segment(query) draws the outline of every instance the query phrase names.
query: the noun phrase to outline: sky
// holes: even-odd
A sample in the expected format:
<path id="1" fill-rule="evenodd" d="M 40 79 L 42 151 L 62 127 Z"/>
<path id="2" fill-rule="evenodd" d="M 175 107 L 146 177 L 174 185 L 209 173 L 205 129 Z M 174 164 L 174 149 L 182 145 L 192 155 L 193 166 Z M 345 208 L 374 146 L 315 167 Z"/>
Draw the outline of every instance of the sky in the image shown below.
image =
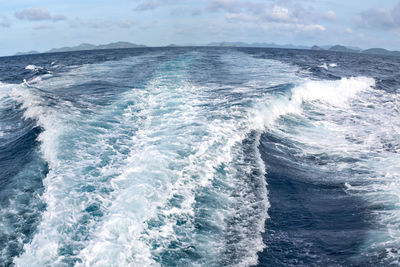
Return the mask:
<path id="1" fill-rule="evenodd" d="M 381 47 L 392 50 L 400 50 L 400 0 L 188 0 L 38 0 L 0 0 L 0 56 L 11 55 L 17 52 L 36 50 L 41 52 L 60 47 L 77 45 L 83 43 L 102 44 L 119 41 L 125 41 L 152 46 L 161 46 L 171 44 L 186 45 L 191 44 L 198 45 L 223 41 L 260 42 L 303 45 L 330 45 L 339 44 L 364 48 Z"/>

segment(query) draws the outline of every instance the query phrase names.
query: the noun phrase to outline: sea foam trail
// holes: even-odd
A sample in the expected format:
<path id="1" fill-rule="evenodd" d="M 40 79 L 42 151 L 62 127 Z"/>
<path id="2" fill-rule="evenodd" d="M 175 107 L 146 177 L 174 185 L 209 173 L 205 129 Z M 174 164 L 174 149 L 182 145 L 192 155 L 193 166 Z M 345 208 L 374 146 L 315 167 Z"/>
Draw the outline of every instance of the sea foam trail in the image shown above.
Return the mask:
<path id="1" fill-rule="evenodd" d="M 236 156 L 235 151 L 251 129 L 246 125 L 247 113 L 237 110 L 210 110 L 201 108 L 210 104 L 209 99 L 205 101 L 204 88 L 199 88 L 187 82 L 188 65 L 200 55 L 192 55 L 167 64 L 160 70 L 159 74 L 136 98 L 140 99 L 143 121 L 139 123 L 141 129 L 134 137 L 135 148 L 128 161 L 130 167 L 115 182 L 123 193 L 117 197 L 96 236 L 86 249 L 82 250 L 81 257 L 85 265 L 104 264 L 118 258 L 121 263 L 139 265 L 173 265 L 214 264 L 221 260 L 226 239 L 229 230 L 223 221 L 235 213 L 235 201 L 228 190 L 237 187 L 240 182 L 233 165 L 241 162 Z M 259 195 L 249 192 L 254 195 L 254 208 L 260 212 L 254 215 L 247 213 L 241 220 L 255 220 L 256 229 L 252 229 L 252 234 L 243 238 L 243 256 L 236 263 L 248 261 L 248 264 L 257 262 L 255 255 L 263 246 L 260 234 L 266 214 L 267 203 L 262 164 L 255 158 L 253 168 L 258 170 Z M 210 194 L 217 198 L 213 208 L 207 207 L 212 203 L 195 199 L 202 195 Z M 208 223 L 214 231 L 198 231 L 195 226 L 196 220 L 199 225 Z M 215 192 L 214 183 L 218 181 L 227 185 L 222 185 Z M 256 150 L 257 140 L 252 140 L 252 148 Z M 253 201 L 243 198 L 241 204 L 248 205 L 247 201 Z M 211 112 L 215 116 L 213 121 L 208 121 Z M 229 117 L 233 111 L 237 117 Z M 212 196 L 208 195 L 208 201 L 212 201 Z M 225 116 L 226 120 L 218 119 Z M 132 195 L 133 191 L 140 193 Z M 242 194 L 246 195 L 243 189 Z"/>
<path id="2" fill-rule="evenodd" d="M 76 93 L 73 88 L 82 84 L 87 84 L 106 73 L 112 75 L 114 71 L 123 72 L 124 68 L 116 69 L 112 63 L 102 65 L 84 66 L 67 73 L 60 78 L 56 77 L 44 80 L 40 79 L 26 83 L 11 93 L 12 98 L 21 103 L 25 118 L 34 119 L 44 130 L 39 136 L 43 156 L 48 163 L 50 171 L 44 181 L 45 191 L 42 198 L 47 205 L 42 221 L 32 242 L 25 246 L 25 253 L 15 260 L 15 264 L 23 266 L 29 265 L 40 266 L 46 264 L 74 264 L 77 260 L 76 255 L 84 245 L 91 231 L 111 199 L 110 193 L 113 189 L 110 180 L 119 173 L 123 160 L 130 149 L 129 142 L 133 129 L 134 122 L 126 121 L 122 112 L 127 103 L 117 101 L 115 105 L 104 111 L 98 109 L 98 99 L 96 94 L 90 94 L 71 103 L 70 95 Z M 141 62 L 135 59 L 128 59 L 124 61 L 129 68 Z M 102 96 L 112 93 L 112 85 L 106 92 L 101 84 Z M 66 90 L 71 93 L 65 96 L 61 93 Z M 96 116 L 91 115 L 96 112 Z"/>
<path id="3" fill-rule="evenodd" d="M 109 98 L 106 107 L 97 104 L 98 98 L 77 103 L 51 92 L 51 88 L 59 88 L 96 79 L 112 70 L 120 75 L 134 63 L 129 60 L 85 66 L 58 78 L 29 82 L 20 90 L 14 90 L 11 96 L 22 104 L 27 118 L 35 119 L 44 130 L 39 137 L 44 158 L 49 162 L 49 173 L 44 181 L 45 191 L 42 198 L 48 205 L 32 242 L 24 247 L 25 253 L 14 260 L 17 265 L 40 266 L 50 264 L 113 265 L 225 265 L 249 266 L 257 263 L 257 253 L 263 249 L 262 233 L 267 215 L 268 204 L 264 167 L 257 149 L 260 134 L 273 126 L 277 118 L 290 113 L 303 114 L 305 103 L 330 103 L 334 107 L 346 107 L 351 99 L 373 84 L 373 80 L 361 77 L 344 79 L 337 81 L 308 81 L 296 77 L 294 67 L 274 61 L 253 58 L 240 53 L 222 55 L 217 59 L 230 71 L 226 75 L 248 78 L 235 85 L 224 84 L 225 77 L 215 83 L 202 84 L 192 82 L 191 66 L 208 55 L 197 52 L 184 54 L 157 65 L 151 78 L 143 88 L 133 88 Z M 289 82 L 294 83 L 282 91 L 275 91 L 275 87 Z"/>
<path id="4" fill-rule="evenodd" d="M 276 96 L 270 97 L 267 93 L 263 98 L 253 99 L 251 106 L 233 107 L 226 102 L 230 97 L 214 99 L 215 112 L 197 108 L 210 104 L 209 96 L 222 88 L 197 88 L 185 82 L 186 77 L 177 77 L 175 68 L 167 65 L 171 72 L 164 71 L 148 86 L 150 91 L 146 93 L 146 107 L 142 109 L 145 113 L 146 122 L 142 134 L 134 137 L 136 145 L 145 142 L 143 148 L 135 152 L 129 160 L 134 167 L 121 177 L 122 181 L 133 180 L 135 176 L 142 178 L 154 176 L 153 172 L 157 170 L 156 175 L 167 174 L 170 187 L 160 189 L 168 192 L 163 196 L 158 187 L 156 197 L 149 188 L 148 194 L 157 201 L 138 201 L 137 196 L 123 195 L 116 200 L 111 208 L 110 217 L 105 220 L 98 235 L 81 254 L 84 264 L 104 264 L 116 257 L 122 262 L 138 265 L 142 263 L 167 265 L 172 264 L 190 265 L 195 264 L 212 264 L 249 265 L 257 263 L 256 252 L 263 249 L 262 235 L 268 204 L 266 196 L 263 165 L 260 160 L 257 149 L 259 134 L 280 116 L 292 112 L 301 112 L 302 102 L 326 99 L 343 105 L 358 92 L 373 84 L 373 80 L 364 78 L 345 79 L 337 82 L 310 82 L 294 89 L 292 98 L 281 101 Z M 246 103 L 254 96 L 254 79 L 251 84 L 234 90 L 249 98 L 241 100 Z M 171 155 L 179 146 L 186 158 L 173 162 L 172 166 L 162 162 L 171 162 Z M 315 90 L 322 86 L 329 94 L 340 88 L 340 94 L 334 99 L 327 98 Z M 264 68 L 274 69 L 288 67 L 275 62 L 264 62 Z M 135 203 L 142 203 L 147 211 L 138 213 L 143 216 L 140 220 Z M 212 230 L 196 230 L 194 223 L 208 225 Z M 272 86 L 283 78 L 271 74 L 269 82 Z M 172 133 L 178 137 L 179 143 L 174 143 L 166 133 Z M 166 108 L 161 108 L 171 101 L 175 102 L 172 112 Z M 270 105 L 276 102 L 281 102 L 282 108 L 276 112 L 276 108 Z M 243 177 L 250 177 L 254 175 L 252 183 L 243 182 Z M 184 114 L 177 123 L 175 113 Z M 240 57 L 227 59 L 228 63 L 235 60 L 244 60 Z M 174 67 L 186 68 L 184 63 L 178 63 Z M 265 106 L 264 113 L 258 112 L 261 105 Z M 182 98 L 182 108 L 175 104 Z M 149 159 L 157 164 L 149 166 Z M 179 125 L 180 132 L 172 126 Z M 250 205 L 254 211 L 245 209 Z M 197 103 L 194 107 L 186 103 Z M 149 187 L 153 187 L 154 177 Z M 180 154 L 172 158 L 181 158 Z M 158 145 L 151 145 L 155 140 Z M 186 146 L 192 151 L 185 151 Z M 203 120 L 210 117 L 211 121 Z M 157 137 L 154 141 L 150 136 Z M 188 158 L 190 164 L 185 163 Z M 202 102 L 207 98 L 207 103 Z"/>
<path id="5" fill-rule="evenodd" d="M 296 118 L 287 117 L 287 121 L 296 120 L 297 124 L 281 122 L 270 130 L 275 134 L 288 140 L 295 145 L 291 150 L 294 155 L 303 159 L 315 159 L 316 165 L 311 167 L 326 174 L 318 179 L 325 179 L 327 183 L 332 182 L 345 184 L 347 194 L 356 196 L 368 203 L 368 210 L 372 215 L 377 229 L 371 228 L 363 245 L 359 249 L 359 255 L 355 255 L 353 259 L 355 263 L 398 265 L 400 257 L 398 250 L 400 239 L 399 223 L 400 219 L 399 205 L 400 193 L 399 195 L 400 168 L 398 167 L 400 147 L 400 125 L 397 119 L 399 112 L 400 99 L 399 94 L 375 89 L 373 80 L 369 78 L 352 78 L 339 81 L 325 82 L 309 82 L 293 90 L 291 104 L 298 103 L 302 99 L 309 103 Z M 323 89 L 318 92 L 317 88 Z"/>
<path id="6" fill-rule="evenodd" d="M 217 109 L 213 114 L 202 108 L 208 99 L 200 94 L 199 89 L 187 82 L 184 72 L 188 67 L 186 61 L 196 60 L 196 54 L 170 63 L 160 69 L 160 74 L 149 83 L 146 90 L 134 89 L 122 95 L 110 110 L 98 111 L 101 115 L 89 118 L 73 103 L 63 100 L 54 107 L 45 105 L 46 101 L 34 87 L 13 92 L 13 97 L 24 104 L 26 117 L 36 118 L 45 131 L 40 137 L 43 153 L 50 164 L 50 172 L 45 180 L 46 190 L 43 197 L 48 206 L 39 229 L 32 242 L 25 246 L 25 253 L 15 260 L 16 265 L 30 264 L 34 265 L 72 263 L 93 264 L 108 263 L 116 260 L 122 264 L 149 264 L 179 262 L 179 254 L 185 251 L 191 244 L 199 248 L 201 260 L 214 263 L 220 259 L 218 253 L 224 245 L 223 235 L 230 236 L 222 223 L 224 217 L 232 216 L 235 201 L 230 201 L 231 196 L 228 188 L 235 188 L 235 182 L 244 183 L 238 178 L 228 180 L 227 176 L 234 177 L 235 171 L 230 164 L 234 150 L 241 151 L 238 146 L 250 130 L 247 123 L 246 106 L 241 110 L 226 110 L 221 114 Z M 217 170 L 224 184 L 226 197 L 221 196 L 219 211 L 210 210 L 215 227 L 221 228 L 208 239 L 207 231 L 199 236 L 205 239 L 196 241 L 193 229 L 195 220 L 204 219 L 194 208 L 202 210 L 207 203 L 195 202 L 199 188 L 210 188 Z M 260 212 L 249 218 L 244 214 L 241 220 L 255 219 L 258 230 L 252 232 L 257 241 L 244 236 L 242 248 L 247 249 L 247 256 L 236 260 L 240 262 L 249 258 L 249 263 L 256 262 L 256 252 L 263 247 L 259 231 L 263 230 L 267 204 L 262 164 L 255 158 L 253 167 L 259 170 L 258 176 L 261 193 L 254 197 Z M 165 254 L 173 239 L 182 239 L 175 259 L 167 258 Z M 51 79 L 33 85 L 50 87 L 60 82 Z M 254 151 L 258 140 L 251 140 L 250 146 Z M 184 220 L 188 222 L 180 229 L 174 229 L 174 225 L 181 225 Z M 227 107 L 218 105 L 220 100 L 215 98 L 215 107 Z M 191 261 L 186 252 L 183 262 Z M 215 117 L 213 121 L 203 120 L 208 117 Z M 225 123 L 227 115 L 233 116 Z M 115 149 L 115 142 L 121 146 Z M 210 240 L 215 244 L 210 247 Z"/>
<path id="7" fill-rule="evenodd" d="M 354 178 L 346 183 L 349 193 L 361 196 L 372 205 L 371 209 L 379 224 L 378 229 L 372 230 L 362 251 L 362 255 L 378 259 L 382 257 L 385 264 L 399 265 L 400 261 L 400 254 L 398 250 L 400 243 L 400 209 L 400 170 L 398 162 L 400 162 L 400 123 L 398 119 L 400 112 L 400 95 L 396 93 L 389 93 L 378 90 L 369 90 L 362 94 L 353 105 L 350 112 L 345 116 L 342 122 L 335 120 L 329 127 L 335 131 L 340 127 L 349 134 L 343 136 L 346 140 L 343 146 L 338 146 L 341 151 L 352 151 L 358 163 L 353 167 L 358 173 Z M 347 169 L 345 165 L 340 169 Z"/>
<path id="8" fill-rule="evenodd" d="M 305 81 L 301 84 L 296 86 L 292 89 L 284 93 L 280 92 L 278 94 L 270 94 L 265 102 L 259 104 L 259 108 L 255 111 L 261 113 L 255 116 L 258 129 L 263 129 L 271 127 L 274 123 L 276 119 L 283 115 L 290 114 L 302 114 L 303 110 L 303 103 L 312 102 L 327 103 L 337 108 L 345 108 L 352 99 L 358 93 L 375 85 L 374 79 L 366 77 L 352 77 L 334 81 Z"/>

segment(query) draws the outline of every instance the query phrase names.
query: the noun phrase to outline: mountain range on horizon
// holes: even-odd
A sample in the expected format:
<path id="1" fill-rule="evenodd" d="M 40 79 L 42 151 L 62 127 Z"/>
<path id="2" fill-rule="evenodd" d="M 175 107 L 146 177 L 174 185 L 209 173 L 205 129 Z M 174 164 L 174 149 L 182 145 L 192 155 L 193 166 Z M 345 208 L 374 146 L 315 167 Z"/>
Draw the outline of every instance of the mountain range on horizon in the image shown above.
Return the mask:
<path id="1" fill-rule="evenodd" d="M 311 47 L 307 46 L 299 45 L 287 44 L 281 45 L 273 43 L 257 43 L 235 42 L 212 42 L 205 45 L 186 45 L 189 46 L 195 46 L 240 47 L 278 48 L 285 49 L 294 49 L 313 50 L 324 51 L 345 52 L 369 54 L 384 55 L 396 56 L 400 56 L 400 51 L 392 51 L 382 48 L 372 48 L 364 50 L 358 47 L 338 45 L 327 45 L 319 46 L 315 45 Z M 149 47 L 145 45 L 136 44 L 128 42 L 124 42 L 120 41 L 107 44 L 94 45 L 94 44 L 85 43 L 75 46 L 58 48 L 54 48 L 45 52 L 41 52 L 33 50 L 28 52 L 19 52 L 14 55 L 16 56 L 21 55 L 25 55 L 45 53 L 70 52 L 73 51 L 98 50 L 107 49 L 116 49 Z M 178 47 L 181 45 L 171 44 L 165 47 Z"/>
<path id="2" fill-rule="evenodd" d="M 147 47 L 144 45 L 140 45 L 128 42 L 124 42 L 120 41 L 121 42 L 115 42 L 107 44 L 96 45 L 87 43 L 83 43 L 77 46 L 68 47 L 56 48 L 43 52 L 36 51 L 34 50 L 27 52 L 19 52 L 14 55 L 25 55 L 30 54 L 49 53 L 64 52 L 77 51 L 94 50 L 109 49 L 115 49 L 130 48 Z"/>
<path id="3" fill-rule="evenodd" d="M 214 46 L 237 47 L 254 47 L 271 48 L 294 49 L 318 50 L 322 51 L 327 50 L 325 51 L 342 52 L 360 53 L 367 54 L 385 55 L 396 56 L 400 56 L 400 51 L 392 51 L 382 48 L 372 48 L 364 50 L 358 47 L 351 46 L 335 45 L 331 45 L 317 46 L 315 45 L 311 47 L 307 46 L 295 45 L 289 44 L 281 45 L 273 43 L 252 43 L 252 44 L 241 42 L 216 42 L 208 44 L 208 46 Z"/>

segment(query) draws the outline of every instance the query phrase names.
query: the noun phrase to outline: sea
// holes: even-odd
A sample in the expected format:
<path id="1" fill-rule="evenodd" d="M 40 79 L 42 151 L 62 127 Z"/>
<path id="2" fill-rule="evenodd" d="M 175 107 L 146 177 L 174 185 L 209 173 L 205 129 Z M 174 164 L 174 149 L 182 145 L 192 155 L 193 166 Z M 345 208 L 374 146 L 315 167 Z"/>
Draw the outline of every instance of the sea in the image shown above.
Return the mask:
<path id="1" fill-rule="evenodd" d="M 399 266 L 400 259 L 400 57 L 321 51 L 256 48 L 203 47 L 165 47 L 83 51 L 4 57 L 0 57 L 0 266 L 381 266 Z"/>

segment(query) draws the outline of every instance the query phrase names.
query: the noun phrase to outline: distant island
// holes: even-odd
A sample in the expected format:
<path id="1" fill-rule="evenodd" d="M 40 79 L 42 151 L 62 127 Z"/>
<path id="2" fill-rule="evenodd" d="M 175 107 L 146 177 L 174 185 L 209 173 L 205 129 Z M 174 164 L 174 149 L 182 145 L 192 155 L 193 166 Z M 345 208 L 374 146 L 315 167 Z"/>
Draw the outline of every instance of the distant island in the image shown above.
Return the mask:
<path id="1" fill-rule="evenodd" d="M 344 46 L 338 45 L 336 45 L 328 49 L 329 51 L 346 52 L 358 53 L 367 54 L 381 55 L 396 56 L 400 56 L 400 51 L 391 51 L 381 48 L 373 48 L 364 50 L 358 49 L 349 48 Z"/>
<path id="2" fill-rule="evenodd" d="M 281 45 L 273 43 L 256 43 L 234 42 L 214 42 L 204 45 L 189 45 L 191 46 L 195 46 L 222 47 L 247 47 L 270 48 L 295 49 L 301 49 L 319 51 L 349 52 L 352 53 L 373 54 L 377 55 L 400 56 L 400 51 L 392 51 L 381 48 L 374 48 L 363 50 L 357 47 L 349 47 L 341 45 L 335 45 L 331 46 L 327 45 L 323 46 L 319 46 L 315 45 L 311 47 L 307 46 L 289 44 Z M 57 48 L 54 48 L 48 51 L 42 53 L 50 53 L 63 52 L 78 51 L 93 50 L 110 49 L 133 48 L 148 47 L 144 45 L 140 45 L 128 42 L 116 42 L 107 44 L 97 45 L 83 43 L 77 46 Z M 27 52 L 19 52 L 14 55 L 19 55 L 38 54 L 42 52 L 39 52 L 34 50 Z M 178 47 L 181 45 L 171 44 L 165 47 Z"/>
<path id="3" fill-rule="evenodd" d="M 281 45 L 273 43 L 251 43 L 251 44 L 243 42 L 213 42 L 206 45 L 207 46 L 213 46 L 232 47 L 251 47 L 270 48 L 276 48 L 295 49 L 310 49 L 310 47 L 308 46 L 297 45 L 289 44 Z"/>
<path id="4" fill-rule="evenodd" d="M 140 45 L 128 42 L 116 42 L 112 43 L 99 45 L 95 45 L 86 43 L 83 43 L 77 46 L 67 47 L 58 48 L 54 48 L 48 51 L 42 52 L 45 53 L 68 52 L 73 51 L 97 50 L 108 49 L 115 49 L 130 48 L 147 47 L 144 45 Z M 14 55 L 18 55 L 38 54 L 41 52 L 36 51 L 32 50 L 34 51 L 24 52 L 19 52 Z"/>
<path id="5" fill-rule="evenodd" d="M 319 46 L 315 45 L 311 47 L 303 46 L 298 46 L 290 44 L 282 45 L 271 43 L 252 43 L 252 44 L 240 42 L 221 42 L 217 43 L 211 43 L 206 46 L 236 47 L 256 47 L 273 48 L 296 49 L 303 49 L 319 51 L 325 51 L 344 52 L 357 53 L 368 54 L 383 55 L 396 56 L 400 56 L 400 51 L 391 51 L 381 48 L 374 48 L 363 50 L 357 47 L 347 47 L 342 45 L 324 46 Z"/>
<path id="6" fill-rule="evenodd" d="M 326 50 L 338 52 L 348 52 L 359 53 L 363 51 L 360 49 L 353 49 L 340 45 L 335 45 Z"/>
<path id="7" fill-rule="evenodd" d="M 34 50 L 27 52 L 19 52 L 15 54 L 15 56 L 24 55 L 38 54 L 41 52 Z"/>

